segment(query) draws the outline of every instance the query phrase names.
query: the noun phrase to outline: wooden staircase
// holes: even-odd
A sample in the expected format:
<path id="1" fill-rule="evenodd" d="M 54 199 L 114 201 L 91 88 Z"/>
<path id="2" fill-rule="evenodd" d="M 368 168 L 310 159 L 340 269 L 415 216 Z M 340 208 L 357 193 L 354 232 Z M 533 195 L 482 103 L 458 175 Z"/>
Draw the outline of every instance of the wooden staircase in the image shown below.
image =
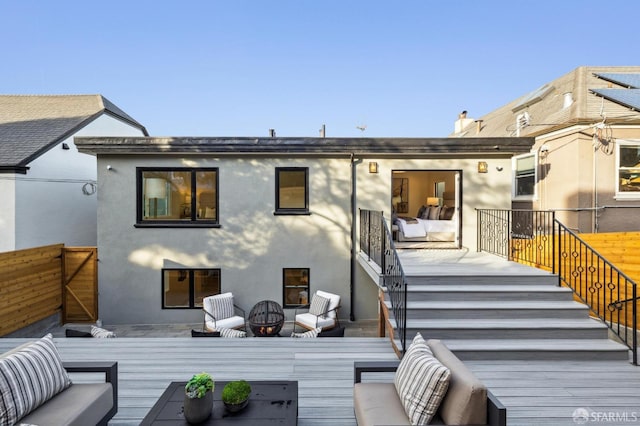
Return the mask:
<path id="1" fill-rule="evenodd" d="M 573 300 L 571 289 L 558 287 L 558 277 L 552 274 L 482 253 L 453 256 L 454 262 L 448 262 L 445 257 L 429 261 L 429 250 L 424 251 L 422 265 L 415 261 L 417 256 L 401 250 L 400 256 L 408 283 L 407 306 L 407 345 L 418 331 L 426 338 L 442 339 L 463 360 L 629 360 L 629 354 L 626 346 L 608 338 L 608 328 L 601 321 L 591 318 L 587 306 Z M 396 326 L 388 296 L 382 288 L 380 300 L 382 313 L 387 320 L 387 333 L 393 332 L 395 346 L 401 347 L 395 335 Z"/>

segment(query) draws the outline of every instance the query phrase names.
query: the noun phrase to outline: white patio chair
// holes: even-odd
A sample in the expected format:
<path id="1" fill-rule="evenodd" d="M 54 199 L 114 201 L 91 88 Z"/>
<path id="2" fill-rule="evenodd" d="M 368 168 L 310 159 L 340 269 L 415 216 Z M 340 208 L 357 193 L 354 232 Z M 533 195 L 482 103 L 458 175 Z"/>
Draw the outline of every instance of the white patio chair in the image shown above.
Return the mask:
<path id="1" fill-rule="evenodd" d="M 322 330 L 328 330 L 340 325 L 339 324 L 338 311 L 340 307 L 340 295 L 317 290 L 312 298 L 308 312 L 298 314 L 296 308 L 295 316 L 294 327 L 299 326 L 308 330 L 313 330 L 317 328 L 322 328 Z"/>
<path id="2" fill-rule="evenodd" d="M 236 329 L 241 329 L 246 331 L 245 311 L 234 304 L 233 294 L 230 292 L 203 298 L 203 308 L 204 314 L 203 331 L 219 331 L 219 328 Z"/>

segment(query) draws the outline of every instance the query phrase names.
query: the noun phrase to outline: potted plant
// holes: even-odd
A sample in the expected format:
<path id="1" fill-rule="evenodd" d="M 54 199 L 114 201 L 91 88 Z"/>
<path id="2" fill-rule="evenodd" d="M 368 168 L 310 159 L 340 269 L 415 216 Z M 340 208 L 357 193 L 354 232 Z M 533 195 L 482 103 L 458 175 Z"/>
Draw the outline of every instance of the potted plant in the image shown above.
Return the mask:
<path id="1" fill-rule="evenodd" d="M 223 389 L 222 394 L 222 401 L 229 412 L 236 412 L 241 410 L 247 406 L 252 389 L 248 382 L 244 380 L 237 381 L 232 381 L 227 383 Z"/>
<path id="2" fill-rule="evenodd" d="M 187 383 L 185 387 L 184 412 L 185 419 L 190 423 L 199 423 L 204 421 L 210 416 L 213 406 L 213 398 L 214 380 L 210 374 L 203 372 L 193 376 Z"/>

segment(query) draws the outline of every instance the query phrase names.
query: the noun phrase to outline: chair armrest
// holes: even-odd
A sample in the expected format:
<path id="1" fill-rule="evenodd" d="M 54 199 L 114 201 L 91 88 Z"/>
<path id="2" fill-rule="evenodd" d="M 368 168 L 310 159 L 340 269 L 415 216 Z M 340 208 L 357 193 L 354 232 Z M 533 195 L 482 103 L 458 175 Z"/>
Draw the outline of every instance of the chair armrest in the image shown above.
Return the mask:
<path id="1" fill-rule="evenodd" d="M 239 306 L 234 304 L 234 311 L 235 309 L 236 313 L 240 313 L 242 317 L 246 319 L 246 315 L 245 310 L 244 310 L 240 307 Z"/>
<path id="2" fill-rule="evenodd" d="M 114 361 L 76 361 L 72 362 L 63 362 L 63 366 L 68 373 L 105 373 L 105 382 L 112 384 L 113 406 L 100 424 L 104 424 L 116 414 L 118 409 L 118 363 Z"/>
<path id="3" fill-rule="evenodd" d="M 507 421 L 506 417 L 507 415 L 507 410 L 505 406 L 487 389 L 487 424 L 490 426 L 507 426 Z"/>
<path id="4" fill-rule="evenodd" d="M 354 383 L 360 383 L 362 378 L 362 373 L 369 372 L 395 372 L 399 364 L 399 361 L 365 361 L 361 362 L 354 362 Z"/>

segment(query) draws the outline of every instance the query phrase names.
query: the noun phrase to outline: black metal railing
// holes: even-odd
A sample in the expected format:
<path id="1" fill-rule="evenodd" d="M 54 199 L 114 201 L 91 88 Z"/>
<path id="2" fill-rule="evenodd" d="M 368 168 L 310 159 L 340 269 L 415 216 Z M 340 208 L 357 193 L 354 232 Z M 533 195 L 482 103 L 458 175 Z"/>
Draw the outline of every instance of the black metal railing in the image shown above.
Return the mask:
<path id="1" fill-rule="evenodd" d="M 540 267 L 554 268 L 553 243 L 555 212 L 551 211 L 517 210 L 496 209 L 484 210 L 478 209 L 477 213 L 478 217 L 478 234 L 477 243 L 478 251 L 485 251 L 511 260 L 534 265 Z"/>
<path id="2" fill-rule="evenodd" d="M 584 302 L 597 317 L 601 319 L 618 338 L 632 350 L 632 363 L 637 366 L 637 287 L 636 283 L 560 222 L 556 220 L 558 262 L 558 275 L 561 283 L 572 289 L 577 296 Z"/>
<path id="3" fill-rule="evenodd" d="M 571 288 L 576 296 L 588 306 L 591 312 L 605 323 L 609 328 L 632 352 L 632 363 L 637 366 L 637 310 L 638 296 L 636 283 L 590 246 L 577 235 L 556 219 L 553 211 L 514 210 L 478 210 L 478 251 L 485 251 L 512 260 L 549 270 L 558 276 L 559 284 Z"/>
<path id="4" fill-rule="evenodd" d="M 406 315 L 407 293 L 407 282 L 393 241 L 391 232 L 381 211 L 361 210 L 360 209 L 360 250 L 372 261 L 380 267 L 383 284 L 389 296 L 392 310 L 396 324 L 396 337 L 400 343 L 400 351 L 404 354 L 406 350 Z"/>

